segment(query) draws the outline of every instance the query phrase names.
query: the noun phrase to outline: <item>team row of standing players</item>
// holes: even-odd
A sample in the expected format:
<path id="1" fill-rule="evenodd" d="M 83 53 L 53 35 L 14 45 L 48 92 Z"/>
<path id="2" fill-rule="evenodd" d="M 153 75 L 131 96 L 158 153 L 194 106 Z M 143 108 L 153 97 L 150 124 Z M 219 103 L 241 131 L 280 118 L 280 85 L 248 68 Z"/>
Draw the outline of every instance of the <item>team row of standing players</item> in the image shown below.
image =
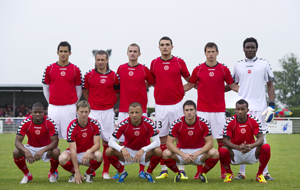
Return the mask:
<path id="1" fill-rule="evenodd" d="M 155 86 L 154 94 L 156 103 L 156 116 L 155 120 L 161 143 L 160 148 L 165 151 L 169 127 L 173 121 L 182 116 L 182 100 L 185 92 L 197 85 L 198 96 L 197 111 L 198 116 L 205 118 L 211 124 L 213 137 L 218 139 L 219 149 L 222 145 L 223 129 L 225 122 L 225 112 L 224 89 L 238 91 L 239 97 L 248 100 L 250 111 L 262 121 L 262 128 L 264 135 L 267 131 L 267 127 L 261 114 L 266 107 L 264 86 L 267 81 L 270 101 L 269 105 L 274 108 L 274 99 L 273 74 L 270 65 L 266 61 L 255 57 L 258 46 L 257 41 L 253 38 L 248 38 L 244 42 L 245 59 L 237 63 L 233 74 L 235 82 L 231 76 L 229 69 L 224 65 L 217 62 L 218 49 L 216 44 L 208 43 L 204 49 L 207 60 L 195 68 L 191 77 L 183 60 L 172 56 L 171 51 L 173 47 L 171 38 L 164 37 L 159 40 L 159 48 L 161 52 L 161 56 L 152 61 L 150 70 L 137 62 L 140 55 L 140 47 L 136 44 L 131 44 L 128 48 L 127 54 L 129 59 L 128 63 L 121 65 L 116 74 L 108 68 L 108 54 L 104 51 L 99 51 L 95 57 L 95 68 L 85 75 L 83 85 L 83 95 L 91 105 L 91 112 L 90 117 L 99 121 L 102 128 L 103 149 L 107 149 L 107 143 L 113 130 L 113 112 L 112 107 L 120 96 L 119 122 L 128 117 L 128 108 L 131 102 L 141 102 L 143 114 L 146 112 L 147 98 L 146 88 L 152 85 Z M 81 76 L 79 68 L 69 62 L 69 57 L 71 53 L 71 46 L 66 42 L 62 42 L 58 47 L 59 61 L 47 67 L 43 79 L 45 96 L 49 103 L 49 117 L 55 120 L 58 127 L 59 138 L 66 138 L 66 127 L 75 116 L 75 104 L 81 95 Z M 109 162 L 106 162 L 104 153 L 104 168 L 103 178 L 108 172 Z M 162 173 L 158 178 L 167 177 L 166 166 L 162 166 Z M 188 82 L 183 87 L 181 76 Z M 226 172 L 223 168 L 222 174 L 222 178 Z M 225 89 L 224 80 L 228 85 Z M 183 170 L 182 177 L 186 175 Z M 235 83 L 240 83 L 240 87 Z M 200 168 L 196 175 L 200 173 Z"/>

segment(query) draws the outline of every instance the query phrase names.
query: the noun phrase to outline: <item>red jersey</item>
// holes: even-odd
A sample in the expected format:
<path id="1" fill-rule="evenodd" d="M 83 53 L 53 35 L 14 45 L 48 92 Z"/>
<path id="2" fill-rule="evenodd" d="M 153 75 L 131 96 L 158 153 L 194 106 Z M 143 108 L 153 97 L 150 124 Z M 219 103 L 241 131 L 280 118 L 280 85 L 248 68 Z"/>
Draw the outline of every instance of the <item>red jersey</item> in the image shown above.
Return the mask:
<path id="1" fill-rule="evenodd" d="M 88 122 L 86 126 L 84 127 L 79 124 L 77 119 L 75 119 L 72 121 L 70 123 L 67 130 L 67 142 L 75 142 L 76 144 L 77 149 L 77 153 L 85 152 L 89 149 L 94 145 L 94 136 L 99 136 L 101 132 L 101 128 L 99 122 L 96 120 L 89 118 L 88 117 Z M 69 149 L 70 148 L 66 149 L 69 150 Z"/>
<path id="2" fill-rule="evenodd" d="M 141 121 L 141 123 L 137 126 L 132 125 L 130 121 L 130 117 L 129 117 L 118 124 L 118 126 L 115 130 L 113 134 L 114 137 L 118 139 L 120 138 L 123 133 L 125 138 L 124 145 L 124 146 L 129 148 L 133 150 L 139 150 L 144 147 L 150 144 L 151 143 L 150 138 L 154 136 L 158 135 L 158 133 L 152 120 L 144 116 L 142 116 Z"/>
<path id="3" fill-rule="evenodd" d="M 249 114 L 248 113 L 247 120 L 245 123 L 239 123 L 237 120 L 236 115 L 233 116 L 227 120 L 225 126 L 224 125 L 223 136 L 225 137 L 229 137 L 232 143 L 238 145 L 243 144 L 246 140 L 246 144 L 251 144 L 255 142 L 254 136 L 258 134 L 262 134 L 262 127 L 260 121 L 255 117 Z"/>
<path id="4" fill-rule="evenodd" d="M 38 125 L 33 122 L 32 116 L 29 116 L 21 122 L 17 132 L 17 135 L 21 135 L 23 136 L 27 135 L 28 139 L 28 143 L 27 144 L 34 147 L 43 147 L 48 145 L 52 142 L 51 141 L 50 137 L 53 136 L 58 135 L 58 131 L 57 130 L 56 125 L 53 120 L 46 116 L 44 116 L 43 121 L 42 123 Z"/>
<path id="5" fill-rule="evenodd" d="M 176 104 L 182 100 L 184 96 L 184 91 L 181 76 L 185 77 L 189 77 L 190 75 L 185 63 L 181 58 L 173 57 L 169 60 L 163 60 L 159 57 L 151 62 L 150 70 L 154 76 L 156 81 L 155 85 L 154 94 L 156 104 L 161 105 L 172 105 Z"/>
<path id="6" fill-rule="evenodd" d="M 49 89 L 50 95 L 49 100 L 49 104 L 56 105 L 66 105 L 75 104 L 78 100 L 78 99 L 75 86 L 80 86 L 82 82 L 81 79 L 81 73 L 80 69 L 76 66 L 74 64 L 70 63 L 66 66 L 62 67 L 63 66 L 58 65 L 58 63 L 54 63 L 50 65 L 46 68 L 46 69 L 43 76 L 42 83 L 49 85 Z"/>
<path id="7" fill-rule="evenodd" d="M 182 117 L 173 122 L 170 129 L 169 136 L 173 137 L 178 138 L 178 142 L 177 147 L 180 148 L 187 149 L 191 149 L 202 148 L 205 144 L 205 140 L 204 138 L 209 136 L 212 135 L 211 132 L 211 128 L 207 121 L 204 119 L 197 116 L 196 119 L 195 123 L 192 125 L 188 125 L 185 121 L 185 116 Z"/>
<path id="8" fill-rule="evenodd" d="M 139 102 L 142 106 L 142 110 L 145 114 L 148 100 L 147 97 L 147 93 L 145 81 L 147 81 L 150 85 L 155 83 L 155 80 L 153 76 L 147 67 L 143 65 L 139 64 L 133 67 L 129 66 L 127 62 L 126 64 L 120 65 L 117 71 L 118 76 L 119 74 L 120 80 L 120 97 L 119 112 L 128 112 L 129 110 L 129 105 L 134 102 Z"/>
<path id="9" fill-rule="evenodd" d="M 224 80 L 227 84 L 231 84 L 235 81 L 232 78 L 230 71 L 224 64 L 217 63 L 217 65 L 210 67 L 205 64 L 207 63 L 202 63 L 194 69 L 191 77 L 188 81 L 193 84 L 198 84 L 197 88 L 198 96 L 197 107 L 197 111 L 208 112 L 225 112 L 226 107 L 225 106 L 225 87 Z"/>
<path id="10" fill-rule="evenodd" d="M 104 74 L 100 73 L 95 69 L 93 69 L 86 73 L 84 77 L 84 81 L 83 88 L 89 90 L 89 94 L 88 101 L 91 107 L 91 109 L 96 110 L 105 110 L 113 108 L 117 101 L 117 97 L 116 95 L 120 90 L 120 85 L 118 77 L 113 71 L 109 70 L 105 73 Z"/>

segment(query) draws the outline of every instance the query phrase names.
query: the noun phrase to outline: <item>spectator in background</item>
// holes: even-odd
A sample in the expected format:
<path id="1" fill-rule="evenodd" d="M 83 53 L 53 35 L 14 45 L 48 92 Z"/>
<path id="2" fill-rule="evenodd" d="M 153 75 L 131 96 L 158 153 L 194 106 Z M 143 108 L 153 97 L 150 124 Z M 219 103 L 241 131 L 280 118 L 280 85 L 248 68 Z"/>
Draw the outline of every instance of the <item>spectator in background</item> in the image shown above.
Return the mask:
<path id="1" fill-rule="evenodd" d="M 1 107 L 0 110 L 0 117 L 3 117 L 4 115 L 4 108 Z"/>
<path id="2" fill-rule="evenodd" d="M 7 109 L 7 106 L 3 100 L 0 107 L 4 109 L 3 110 Z"/>

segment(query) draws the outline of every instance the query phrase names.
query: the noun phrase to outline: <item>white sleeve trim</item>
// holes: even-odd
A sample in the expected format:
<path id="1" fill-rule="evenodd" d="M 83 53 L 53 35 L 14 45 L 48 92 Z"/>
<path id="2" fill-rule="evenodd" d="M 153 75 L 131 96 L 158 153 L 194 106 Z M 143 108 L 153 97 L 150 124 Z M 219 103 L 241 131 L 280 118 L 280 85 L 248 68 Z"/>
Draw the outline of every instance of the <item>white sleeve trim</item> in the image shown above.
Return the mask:
<path id="1" fill-rule="evenodd" d="M 49 85 L 45 84 L 43 84 L 43 92 L 46 99 L 49 104 L 50 91 L 49 93 Z"/>
<path id="2" fill-rule="evenodd" d="M 78 102 L 80 100 L 82 93 L 82 86 L 75 86 L 78 99 Z"/>
<path id="3" fill-rule="evenodd" d="M 117 142 L 118 138 L 117 140 L 114 136 L 110 136 L 112 137 L 109 139 L 108 145 L 114 149 L 120 152 L 121 152 L 121 149 L 125 147 L 124 146 L 120 146 Z"/>
<path id="4" fill-rule="evenodd" d="M 155 148 L 159 147 L 161 143 L 160 144 L 160 140 L 159 135 L 154 135 L 156 136 L 151 137 L 152 143 L 147 146 L 146 146 L 142 148 L 144 151 L 145 152 L 147 152 Z"/>

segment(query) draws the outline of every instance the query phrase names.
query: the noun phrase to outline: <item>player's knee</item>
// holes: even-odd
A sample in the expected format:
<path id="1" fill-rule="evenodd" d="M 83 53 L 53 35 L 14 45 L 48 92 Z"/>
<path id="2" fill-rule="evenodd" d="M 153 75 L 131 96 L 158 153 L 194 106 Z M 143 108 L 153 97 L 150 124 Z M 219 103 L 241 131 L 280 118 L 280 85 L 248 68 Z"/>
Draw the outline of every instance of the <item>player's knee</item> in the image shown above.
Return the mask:
<path id="1" fill-rule="evenodd" d="M 59 157 L 59 161 L 60 165 L 65 165 L 69 160 L 69 155 L 68 154 L 64 152 L 65 153 L 62 153 Z"/>
<path id="2" fill-rule="evenodd" d="M 268 144 L 263 144 L 261 147 L 260 151 L 261 153 L 270 154 L 271 150 L 270 149 L 270 145 Z"/>
<path id="3" fill-rule="evenodd" d="M 228 156 L 230 156 L 229 150 L 226 148 L 220 148 L 219 150 L 219 154 L 220 158 Z"/>
<path id="4" fill-rule="evenodd" d="M 22 156 L 21 151 L 19 149 L 15 148 L 13 151 L 13 158 L 18 158 Z"/>
<path id="5" fill-rule="evenodd" d="M 153 150 L 154 151 L 154 155 L 158 157 L 162 156 L 162 150 L 158 147 Z"/>
<path id="6" fill-rule="evenodd" d="M 214 149 L 212 149 L 209 151 L 210 157 L 214 159 L 219 158 L 219 154 L 218 150 Z"/>
<path id="7" fill-rule="evenodd" d="M 102 153 L 99 151 L 95 151 L 94 154 L 94 158 L 97 162 L 101 162 L 103 159 Z"/>
<path id="8" fill-rule="evenodd" d="M 162 157 L 164 159 L 168 159 L 172 156 L 172 152 L 169 150 L 165 150 L 164 152 L 163 150 Z"/>
<path id="9" fill-rule="evenodd" d="M 56 159 L 59 157 L 60 153 L 60 149 L 56 148 L 52 150 L 52 157 Z"/>
<path id="10" fill-rule="evenodd" d="M 113 153 L 114 149 L 110 147 L 108 147 L 105 152 L 105 155 L 108 156 L 108 157 L 113 155 Z"/>

